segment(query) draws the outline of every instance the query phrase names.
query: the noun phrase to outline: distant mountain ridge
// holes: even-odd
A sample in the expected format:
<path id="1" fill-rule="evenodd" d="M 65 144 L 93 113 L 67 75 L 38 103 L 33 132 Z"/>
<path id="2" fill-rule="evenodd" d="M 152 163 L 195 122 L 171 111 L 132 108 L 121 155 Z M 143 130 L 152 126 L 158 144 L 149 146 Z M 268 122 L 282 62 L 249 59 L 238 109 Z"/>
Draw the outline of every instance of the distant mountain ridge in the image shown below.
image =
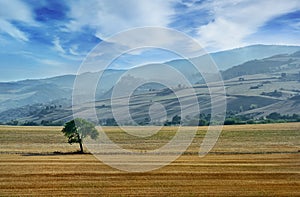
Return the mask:
<path id="1" fill-rule="evenodd" d="M 52 101 L 56 101 L 60 99 L 66 99 L 71 101 L 72 94 L 74 82 L 76 75 L 64 75 L 50 78 L 42 79 L 26 80 L 14 82 L 0 82 L 0 112 L 13 108 L 21 107 L 27 105 L 38 103 L 51 103 Z M 107 81 L 96 91 L 100 96 L 110 89 L 114 84 L 115 82 L 124 71 L 122 70 L 106 70 L 103 75 L 103 81 Z M 93 78 L 97 79 L 99 74 L 100 73 L 83 73 L 77 77 L 83 78 L 83 82 L 85 77 L 89 79 Z M 88 86 L 89 88 L 89 84 L 82 84 Z"/>
<path id="2" fill-rule="evenodd" d="M 54 102 L 59 106 L 59 100 L 63 100 L 66 103 L 71 103 L 73 84 L 76 77 L 75 75 L 64 75 L 60 76 L 43 79 L 16 81 L 18 82 L 0 82 L 0 112 L 1 112 L 11 109 L 16 109 L 23 106 L 41 103 L 47 104 L 48 103 Z M 272 60 L 274 66 L 278 64 L 280 66 L 294 63 L 288 59 L 297 59 L 300 53 L 300 46 L 289 46 L 267 45 L 253 45 L 246 47 L 223 51 L 210 54 L 213 59 L 221 70 L 225 70 L 223 73 L 226 79 L 252 73 L 246 72 L 236 74 L 236 70 L 247 70 L 247 66 L 254 70 L 262 67 L 252 67 L 252 65 L 256 65 L 258 62 L 262 64 Z M 97 91 L 96 98 L 101 99 L 105 99 L 116 82 L 119 78 L 127 70 L 107 70 L 103 75 L 101 86 L 98 87 Z M 174 60 L 165 63 L 175 68 L 185 75 L 185 76 L 193 84 L 199 82 L 199 76 L 191 64 L 184 60 Z M 77 77 L 97 78 L 100 73 L 85 73 Z M 202 61 L 204 57 L 197 57 L 195 61 Z M 85 85 L 89 88 L 89 83 Z M 293 54 L 291 55 L 284 55 L 282 54 Z"/>
<path id="3" fill-rule="evenodd" d="M 293 46 L 271 45 L 265 45 L 260 44 L 256 45 L 252 45 L 240 48 L 224 51 L 213 53 L 211 55 L 214 60 L 219 68 L 221 70 L 225 70 L 237 65 L 244 63 L 251 60 L 267 58 L 268 57 L 280 54 L 291 54 L 300 51 L 300 46 Z"/>
<path id="4" fill-rule="evenodd" d="M 223 79 L 229 79 L 245 75 L 263 74 L 267 73 L 278 72 L 283 71 L 281 72 L 286 72 L 290 70 L 296 69 L 300 67 L 300 51 L 290 54 L 284 54 L 276 55 L 266 58 L 258 60 L 254 60 L 248 61 L 244 63 L 233 67 L 226 70 L 226 71 L 222 72 Z"/>
<path id="5" fill-rule="evenodd" d="M 217 52 L 211 53 L 209 54 L 215 63 L 217 67 L 221 70 L 226 70 L 232 67 L 246 62 L 251 60 L 267 58 L 268 57 L 280 54 L 291 54 L 300 51 L 300 46 L 268 45 L 252 45 L 248 46 L 234 49 Z M 185 69 L 184 67 L 189 64 L 186 60 L 178 59 L 179 60 L 174 60 L 164 63 L 169 64 L 181 70 Z M 192 58 L 196 61 L 200 62 L 204 62 L 208 59 L 206 55 L 194 58 Z"/>

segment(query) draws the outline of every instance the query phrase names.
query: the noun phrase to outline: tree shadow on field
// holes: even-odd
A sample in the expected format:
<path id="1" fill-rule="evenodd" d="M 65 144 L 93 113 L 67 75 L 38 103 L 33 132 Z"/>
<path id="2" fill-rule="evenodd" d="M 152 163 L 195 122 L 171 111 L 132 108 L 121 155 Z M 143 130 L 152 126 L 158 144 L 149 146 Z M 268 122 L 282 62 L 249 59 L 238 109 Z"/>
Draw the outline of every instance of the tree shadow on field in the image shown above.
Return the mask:
<path id="1" fill-rule="evenodd" d="M 38 153 L 24 153 L 20 155 L 25 156 L 51 156 L 66 155 L 89 155 L 92 153 L 78 151 L 72 152 L 65 152 L 56 151 L 52 152 Z"/>
<path id="2" fill-rule="evenodd" d="M 297 151 L 269 151 L 251 152 L 211 152 L 208 154 L 215 155 L 247 155 L 247 154 L 251 155 L 255 154 L 300 154 L 300 150 L 295 150 Z M 24 156 L 50 156 L 69 155 L 92 155 L 92 153 L 88 152 L 75 151 L 73 152 L 65 152 L 55 151 L 53 152 L 49 152 L 39 153 L 35 152 L 21 153 L 15 153 Z M 186 152 L 182 154 L 185 155 L 197 155 L 200 153 L 196 152 Z M 112 154 L 114 153 L 110 153 L 108 154 Z"/>

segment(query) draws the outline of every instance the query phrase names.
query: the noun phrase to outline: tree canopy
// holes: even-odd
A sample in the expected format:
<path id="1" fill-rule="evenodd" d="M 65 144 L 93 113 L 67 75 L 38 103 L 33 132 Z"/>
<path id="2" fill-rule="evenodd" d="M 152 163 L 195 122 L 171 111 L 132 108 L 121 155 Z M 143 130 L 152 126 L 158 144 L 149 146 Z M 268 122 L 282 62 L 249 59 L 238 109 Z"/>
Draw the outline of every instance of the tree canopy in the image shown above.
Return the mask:
<path id="1" fill-rule="evenodd" d="M 70 121 L 66 123 L 62 131 L 64 134 L 68 139 L 68 143 L 72 144 L 75 143 L 79 143 L 80 147 L 80 152 L 83 153 L 83 149 L 82 142 L 83 144 L 83 139 L 90 135 L 91 139 L 95 139 L 97 138 L 99 134 L 94 124 L 86 120 L 80 118 L 76 118 L 76 119 Z"/>

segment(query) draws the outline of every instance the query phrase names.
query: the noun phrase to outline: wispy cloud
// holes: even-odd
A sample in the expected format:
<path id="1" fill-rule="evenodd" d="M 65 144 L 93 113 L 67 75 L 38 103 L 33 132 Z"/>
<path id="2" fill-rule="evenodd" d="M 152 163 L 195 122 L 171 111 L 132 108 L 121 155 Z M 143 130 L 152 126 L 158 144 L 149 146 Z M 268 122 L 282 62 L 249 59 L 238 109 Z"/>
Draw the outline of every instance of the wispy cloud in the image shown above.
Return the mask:
<path id="1" fill-rule="evenodd" d="M 300 1 L 296 0 L 284 1 L 286 0 L 236 0 L 220 1 L 214 0 L 206 3 L 204 8 L 211 10 L 215 19 L 205 25 L 200 26 L 198 29 L 198 39 L 204 46 L 220 50 L 221 49 L 232 48 L 242 46 L 248 44 L 246 38 L 258 31 L 259 28 L 272 19 L 283 14 L 294 11 L 300 8 Z"/>
<path id="2" fill-rule="evenodd" d="M 153 26 L 174 28 L 185 33 L 198 40 L 207 51 L 218 51 L 256 43 L 263 44 L 289 44 L 300 45 L 300 0 L 192 0 L 91 0 L 87 1 L 83 0 L 72 1 L 32 0 L 28 1 L 16 0 L 0 0 L 0 54 L 1 58 L 0 67 L 1 71 L 15 68 L 23 68 L 29 74 L 25 77 L 35 77 L 31 73 L 58 74 L 62 73 L 60 69 L 56 71 L 52 67 L 64 69 L 69 72 L 75 72 L 83 59 L 96 45 L 116 33 L 137 27 Z M 129 57 L 134 59 L 127 64 L 134 65 L 137 61 L 138 64 L 149 61 L 162 62 L 171 56 L 160 52 L 130 51 L 119 64 L 120 68 L 127 66 L 123 62 Z M 183 42 L 175 36 L 161 33 L 160 37 L 150 36 L 149 40 L 156 38 L 155 42 L 169 48 L 175 45 L 181 49 L 190 49 L 190 55 L 197 51 L 192 45 Z M 140 35 L 133 35 L 135 39 L 127 38 L 118 47 L 110 43 L 107 47 L 113 50 L 117 47 L 129 49 L 141 40 Z M 1 72 L 0 77 L 17 79 L 13 71 L 10 77 L 8 73 Z M 34 71 L 38 68 L 39 72 Z"/>
<path id="3" fill-rule="evenodd" d="M 21 31 L 10 23 L 8 21 L 0 19 L 0 31 L 7 33 L 9 36 L 10 34 L 10 36 L 23 41 L 28 41 L 27 35 L 23 32 Z"/>
<path id="4" fill-rule="evenodd" d="M 64 62 L 54 60 L 50 59 L 40 59 L 36 60 L 38 61 L 44 65 L 50 66 L 53 67 L 66 67 L 67 64 Z"/>
<path id="5" fill-rule="evenodd" d="M 14 21 L 18 21 L 34 25 L 35 23 L 33 19 L 31 10 L 30 9 L 24 2 L 18 0 L 14 0 L 12 1 L 0 1 L 0 32 L 2 32 L 6 33 L 12 37 L 23 41 L 28 41 L 28 39 L 27 35 L 15 26 L 12 22 Z"/>
<path id="6" fill-rule="evenodd" d="M 135 27 L 148 26 L 159 26 L 166 27 L 171 21 L 170 17 L 174 14 L 173 5 L 171 0 L 137 0 L 126 0 L 128 1 L 120 0 L 113 0 L 115 1 L 107 0 L 98 1 L 96 0 L 88 0 L 90 1 L 79 0 L 81 1 L 71 2 L 69 17 L 73 19 L 68 25 L 69 30 L 73 31 L 77 31 L 87 26 L 94 28 L 96 30 L 95 35 L 102 39 L 111 35 L 127 29 Z"/>
<path id="7" fill-rule="evenodd" d="M 53 43 L 55 50 L 59 52 L 64 54 L 65 52 L 65 51 L 61 45 L 60 40 L 58 37 L 55 37 L 53 41 Z"/>
<path id="8" fill-rule="evenodd" d="M 80 56 L 81 55 L 77 52 L 78 48 L 78 45 L 72 45 L 69 49 L 69 53 L 76 56 Z"/>

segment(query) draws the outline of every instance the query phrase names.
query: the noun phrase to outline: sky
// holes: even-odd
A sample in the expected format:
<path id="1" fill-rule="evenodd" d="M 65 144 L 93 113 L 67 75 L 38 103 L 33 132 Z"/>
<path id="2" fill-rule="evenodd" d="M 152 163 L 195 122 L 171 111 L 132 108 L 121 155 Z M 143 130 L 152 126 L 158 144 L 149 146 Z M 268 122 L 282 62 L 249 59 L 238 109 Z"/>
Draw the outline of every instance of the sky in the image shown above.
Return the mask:
<path id="1" fill-rule="evenodd" d="M 147 26 L 172 28 L 182 32 L 192 37 L 208 52 L 220 51 L 255 44 L 300 45 L 300 0 L 183 0 L 23 0 L 0 0 L 0 81 L 12 81 L 25 79 L 42 78 L 59 75 L 76 73 L 80 65 L 89 52 L 98 44 L 106 40 L 111 36 L 128 29 Z M 128 60 L 115 65 L 115 68 L 124 69 L 136 64 L 140 64 L 148 62 L 162 62 L 175 57 L 175 55 L 163 51 L 150 50 L 130 54 Z"/>

